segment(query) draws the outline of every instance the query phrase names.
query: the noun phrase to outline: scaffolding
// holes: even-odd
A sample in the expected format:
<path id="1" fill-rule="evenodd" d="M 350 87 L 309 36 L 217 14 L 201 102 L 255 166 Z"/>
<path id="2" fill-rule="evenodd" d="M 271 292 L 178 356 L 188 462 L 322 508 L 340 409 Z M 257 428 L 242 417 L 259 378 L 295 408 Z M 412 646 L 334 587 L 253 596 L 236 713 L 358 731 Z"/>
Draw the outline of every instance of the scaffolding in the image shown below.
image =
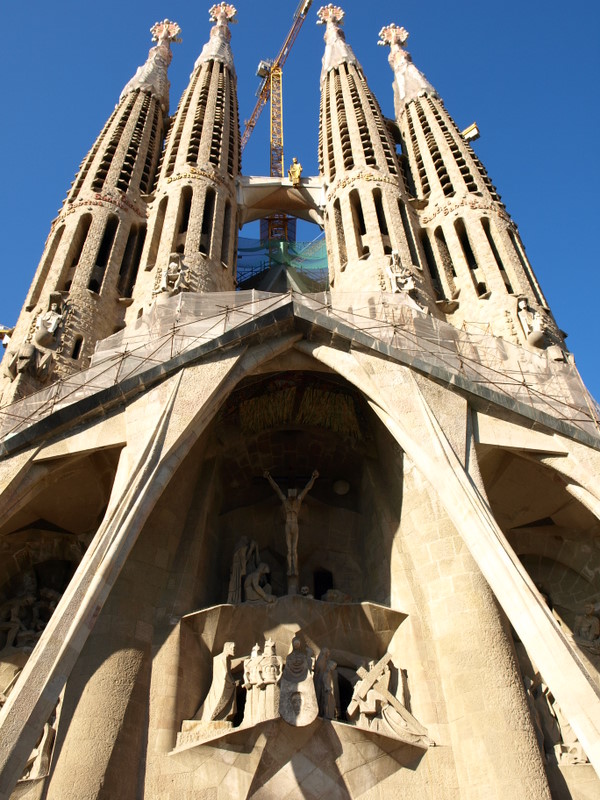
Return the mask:
<path id="1" fill-rule="evenodd" d="M 338 338 L 347 338 L 353 347 L 374 349 L 439 381 L 498 404 L 556 430 L 600 449 L 600 408 L 585 387 L 574 364 L 550 360 L 544 352 L 538 354 L 485 333 L 467 333 L 416 309 L 404 295 L 383 293 L 274 293 L 251 291 L 202 294 L 186 293 L 160 299 L 132 326 L 98 343 L 89 368 L 58 381 L 49 387 L 0 409 L 0 443 L 9 443 L 10 438 L 59 411 L 134 377 L 141 391 L 166 376 L 165 365 L 177 357 L 173 370 L 182 368 L 181 355 L 200 358 L 208 345 L 219 348 L 219 338 L 250 322 L 259 325 L 261 318 L 289 305 L 295 318 Z M 143 380 L 154 370 L 151 382 Z"/>

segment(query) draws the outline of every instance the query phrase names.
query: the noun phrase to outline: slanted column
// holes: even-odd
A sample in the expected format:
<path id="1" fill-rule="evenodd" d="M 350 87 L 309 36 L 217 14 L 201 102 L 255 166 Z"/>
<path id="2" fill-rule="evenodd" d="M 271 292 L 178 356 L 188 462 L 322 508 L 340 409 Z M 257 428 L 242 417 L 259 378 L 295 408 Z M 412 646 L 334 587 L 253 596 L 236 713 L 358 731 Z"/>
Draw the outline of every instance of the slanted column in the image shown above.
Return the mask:
<path id="1" fill-rule="evenodd" d="M 150 29 L 156 45 L 151 48 L 146 62 L 124 88 L 117 106 L 82 164 L 61 211 L 54 222 L 39 266 L 3 362 L 0 382 L 1 402 L 6 403 L 40 389 L 56 378 L 62 378 L 87 366 L 96 343 L 123 326 L 125 308 L 129 304 L 146 230 L 146 198 L 154 180 L 168 112 L 169 92 L 167 69 L 172 58 L 170 43 L 177 40 L 179 25 L 164 19 Z"/>
<path id="2" fill-rule="evenodd" d="M 189 83 L 182 96 L 168 136 L 149 217 L 149 230 L 141 260 L 140 274 L 134 295 L 134 302 L 127 321 L 131 322 L 141 310 L 163 293 L 172 293 L 174 281 L 170 281 L 165 289 L 164 275 L 170 264 L 176 264 L 184 278 L 178 282 L 178 291 L 231 291 L 235 289 L 235 244 L 237 237 L 237 206 L 235 183 L 241 166 L 239 120 L 235 69 L 230 45 L 231 35 L 229 25 L 235 22 L 236 9 L 231 4 L 221 3 L 210 8 L 210 17 L 214 24 L 209 38 L 194 66 Z"/>

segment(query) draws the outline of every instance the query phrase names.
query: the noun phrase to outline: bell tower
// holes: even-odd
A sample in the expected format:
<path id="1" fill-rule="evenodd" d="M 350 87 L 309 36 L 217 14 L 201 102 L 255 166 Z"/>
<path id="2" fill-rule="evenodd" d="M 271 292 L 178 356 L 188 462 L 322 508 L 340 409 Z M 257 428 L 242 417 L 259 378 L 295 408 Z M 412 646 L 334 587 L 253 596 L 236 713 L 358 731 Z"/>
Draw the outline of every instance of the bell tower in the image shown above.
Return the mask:
<path id="1" fill-rule="evenodd" d="M 319 146 L 319 166 L 326 188 L 325 228 L 329 262 L 330 285 L 333 291 L 366 290 L 396 291 L 405 288 L 424 305 L 435 307 L 435 297 L 432 284 L 423 268 L 424 256 L 417 242 L 415 217 L 408 203 L 408 196 L 394 146 L 376 98 L 370 90 L 361 66 L 345 38 L 342 28 L 344 11 L 331 4 L 318 11 L 319 23 L 325 25 L 325 50 L 321 75 L 321 100 Z"/>
<path id="2" fill-rule="evenodd" d="M 393 85 L 396 115 L 415 193 L 414 203 L 418 208 L 420 228 L 419 237 L 438 298 L 446 297 L 455 300 L 447 310 L 447 320 L 458 327 L 489 326 L 489 333 L 538 349 L 552 347 L 551 357 L 563 359 L 564 342 L 528 260 L 516 226 L 508 214 L 484 167 L 446 109 L 436 90 L 414 64 L 406 46 L 408 31 L 392 23 L 381 30 L 379 44 L 390 47 L 389 63 L 394 73 Z"/>
<path id="3" fill-rule="evenodd" d="M 134 316 L 159 294 L 177 290 L 198 292 L 235 290 L 235 257 L 237 238 L 237 209 L 235 181 L 240 172 L 241 155 L 236 77 L 230 43 L 231 37 L 230 24 L 236 23 L 234 6 L 224 2 L 210 8 L 210 18 L 214 24 L 209 39 L 197 60 L 171 125 L 164 149 L 149 217 L 149 232 L 142 256 L 139 276 L 134 295 L 134 305 L 130 313 Z"/>
<path id="4" fill-rule="evenodd" d="M 150 31 L 156 44 L 150 51 L 147 60 L 123 89 L 117 105 L 81 166 L 57 219 L 53 222 L 46 246 L 3 362 L 5 369 L 1 379 L 4 385 L 3 402 L 16 399 L 87 366 L 95 344 L 123 326 L 125 309 L 130 302 L 146 231 L 146 201 L 154 179 L 162 144 L 169 103 L 169 85 L 167 70 L 172 58 L 170 44 L 178 40 L 179 26 L 168 19 L 155 24 Z"/>

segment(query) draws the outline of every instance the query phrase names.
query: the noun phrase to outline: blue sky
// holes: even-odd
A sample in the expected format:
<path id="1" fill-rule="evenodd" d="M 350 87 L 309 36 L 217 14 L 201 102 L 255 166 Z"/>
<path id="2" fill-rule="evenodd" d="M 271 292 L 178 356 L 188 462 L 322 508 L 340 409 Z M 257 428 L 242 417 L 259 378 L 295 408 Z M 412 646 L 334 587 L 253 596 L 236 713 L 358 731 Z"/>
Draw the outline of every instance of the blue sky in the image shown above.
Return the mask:
<path id="1" fill-rule="evenodd" d="M 466 0 L 402 3 L 385 0 L 370 3 L 349 0 L 341 4 L 346 12 L 345 32 L 386 115 L 393 116 L 392 73 L 387 63 L 387 50 L 376 45 L 380 27 L 394 21 L 410 31 L 409 48 L 415 62 L 441 95 L 460 128 L 476 120 L 483 136 L 474 146 L 519 228 L 534 268 L 560 327 L 569 333 L 568 343 L 590 392 L 600 399 L 597 346 L 598 215 L 596 198 L 600 169 L 596 152 L 598 143 L 600 54 L 597 42 L 600 5 L 592 0 L 518 0 L 489 3 Z M 183 42 L 175 47 L 171 69 L 171 112 L 175 109 L 195 60 L 209 33 L 208 2 L 104 0 L 101 4 L 61 0 L 52 4 L 36 0 L 3 8 L 5 31 L 0 59 L 4 78 L 2 148 L 4 155 L 3 228 L 0 240 L 0 324 L 14 324 L 39 260 L 50 225 L 81 162 L 116 103 L 121 90 L 151 47 L 149 27 L 166 16 L 181 24 Z M 317 173 L 317 152 L 320 62 L 323 50 L 323 27 L 315 25 L 319 3 L 315 1 L 284 70 L 284 120 L 286 164 L 296 155 L 303 164 L 305 176 Z M 254 76 L 259 59 L 275 56 L 291 24 L 298 0 L 237 1 L 239 23 L 232 28 L 241 120 L 253 110 L 258 79 Z M 268 115 L 266 109 L 242 157 L 244 174 L 268 174 Z M 303 238 L 313 238 L 317 231 L 304 228 Z"/>

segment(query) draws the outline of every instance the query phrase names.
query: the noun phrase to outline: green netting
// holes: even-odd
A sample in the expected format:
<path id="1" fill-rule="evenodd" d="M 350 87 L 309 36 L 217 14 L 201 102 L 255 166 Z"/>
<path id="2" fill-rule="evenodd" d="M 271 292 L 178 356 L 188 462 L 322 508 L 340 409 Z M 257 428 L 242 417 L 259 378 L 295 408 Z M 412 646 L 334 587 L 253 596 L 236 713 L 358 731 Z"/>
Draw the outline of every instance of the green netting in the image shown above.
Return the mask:
<path id="1" fill-rule="evenodd" d="M 261 240 L 239 237 L 237 264 L 237 280 L 239 286 L 246 286 L 251 279 L 257 278 L 271 268 L 283 267 L 292 273 L 296 273 L 315 286 L 314 291 L 322 291 L 328 289 L 328 271 L 326 247 L 324 236 L 310 242 L 293 242 Z"/>

